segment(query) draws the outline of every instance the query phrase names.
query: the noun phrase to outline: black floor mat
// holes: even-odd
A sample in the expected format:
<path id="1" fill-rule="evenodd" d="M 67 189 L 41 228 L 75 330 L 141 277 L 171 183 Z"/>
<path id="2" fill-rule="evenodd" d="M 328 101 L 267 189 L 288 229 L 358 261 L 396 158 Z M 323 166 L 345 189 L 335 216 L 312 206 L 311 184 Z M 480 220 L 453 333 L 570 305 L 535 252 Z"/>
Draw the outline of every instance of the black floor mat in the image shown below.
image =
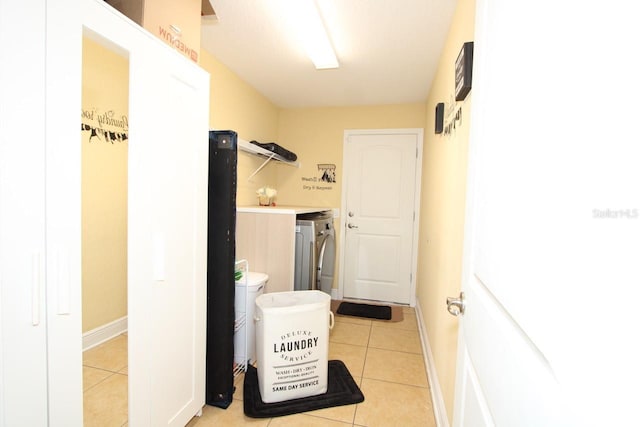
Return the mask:
<path id="1" fill-rule="evenodd" d="M 392 312 L 390 306 L 375 305 L 355 303 L 346 302 L 342 302 L 337 310 L 337 314 L 385 320 L 390 320 Z"/>
<path id="2" fill-rule="evenodd" d="M 337 406 L 359 403 L 364 401 L 364 396 L 343 362 L 339 360 L 330 360 L 328 364 L 328 377 L 327 392 L 323 394 L 273 403 L 264 403 L 259 392 L 257 369 L 250 364 L 245 374 L 243 400 L 245 416 L 255 418 L 267 418 L 287 415 L 319 409 Z"/>

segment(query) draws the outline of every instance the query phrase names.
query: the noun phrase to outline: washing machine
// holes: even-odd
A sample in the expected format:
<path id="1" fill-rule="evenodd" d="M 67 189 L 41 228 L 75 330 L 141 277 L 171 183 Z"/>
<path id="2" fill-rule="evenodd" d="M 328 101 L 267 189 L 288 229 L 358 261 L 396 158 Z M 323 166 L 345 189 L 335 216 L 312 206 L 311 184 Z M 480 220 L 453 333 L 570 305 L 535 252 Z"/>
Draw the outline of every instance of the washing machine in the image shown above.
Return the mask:
<path id="1" fill-rule="evenodd" d="M 333 216 L 331 211 L 325 211 L 297 215 L 296 224 L 294 290 L 320 290 L 330 295 L 335 272 L 335 256 L 336 252 L 335 233 L 333 222 Z"/>

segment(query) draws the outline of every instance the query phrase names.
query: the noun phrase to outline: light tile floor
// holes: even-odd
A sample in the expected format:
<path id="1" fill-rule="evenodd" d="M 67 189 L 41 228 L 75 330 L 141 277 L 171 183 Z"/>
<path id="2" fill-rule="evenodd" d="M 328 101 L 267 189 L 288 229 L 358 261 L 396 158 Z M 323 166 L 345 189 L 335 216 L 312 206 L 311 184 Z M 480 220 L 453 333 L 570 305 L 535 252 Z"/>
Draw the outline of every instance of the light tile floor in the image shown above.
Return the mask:
<path id="1" fill-rule="evenodd" d="M 112 339 L 83 353 L 84 427 L 119 427 L 128 425 L 128 390 L 127 349 L 128 341 L 125 333 Z"/>
<path id="2" fill-rule="evenodd" d="M 404 308 L 402 322 L 387 322 L 344 316 L 336 316 L 336 322 L 330 336 L 329 359 L 338 359 L 344 362 L 365 396 L 365 401 L 359 404 L 330 408 L 294 415 L 269 419 L 255 419 L 244 416 L 242 399 L 243 393 L 243 376 L 237 377 L 233 403 L 225 410 L 210 406 L 204 406 L 202 417 L 194 417 L 187 426 L 192 427 L 229 426 L 283 427 L 294 426 L 368 426 L 436 427 L 414 308 Z M 120 336 L 100 346 L 86 352 L 84 356 L 85 406 L 85 426 L 126 426 L 127 417 L 126 362 L 126 337 Z"/>

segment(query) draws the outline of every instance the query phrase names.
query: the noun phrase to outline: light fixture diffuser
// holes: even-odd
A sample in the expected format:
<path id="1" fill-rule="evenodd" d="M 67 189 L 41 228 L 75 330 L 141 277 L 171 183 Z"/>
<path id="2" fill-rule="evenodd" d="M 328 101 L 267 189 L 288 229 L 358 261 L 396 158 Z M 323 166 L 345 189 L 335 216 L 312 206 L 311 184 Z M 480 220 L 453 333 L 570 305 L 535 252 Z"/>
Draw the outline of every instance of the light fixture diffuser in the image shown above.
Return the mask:
<path id="1" fill-rule="evenodd" d="M 307 54 L 317 69 L 325 69 L 338 68 L 339 64 L 325 28 L 316 4 L 314 0 L 297 0 L 290 3 L 292 18 L 296 21 L 298 36 L 305 49 Z"/>

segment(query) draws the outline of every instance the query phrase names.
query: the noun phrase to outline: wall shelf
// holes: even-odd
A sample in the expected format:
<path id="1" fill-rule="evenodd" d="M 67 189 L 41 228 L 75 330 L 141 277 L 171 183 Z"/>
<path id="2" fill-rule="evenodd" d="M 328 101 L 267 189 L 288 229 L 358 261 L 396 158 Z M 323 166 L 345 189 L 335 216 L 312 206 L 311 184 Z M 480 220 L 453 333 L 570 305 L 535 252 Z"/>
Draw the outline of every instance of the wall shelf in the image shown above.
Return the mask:
<path id="1" fill-rule="evenodd" d="M 254 176 L 268 164 L 270 160 L 275 160 L 280 162 L 286 164 L 299 168 L 300 166 L 299 161 L 290 161 L 277 154 L 256 145 L 244 140 L 238 138 L 237 143 L 240 150 L 267 159 L 247 178 L 250 179 Z"/>

